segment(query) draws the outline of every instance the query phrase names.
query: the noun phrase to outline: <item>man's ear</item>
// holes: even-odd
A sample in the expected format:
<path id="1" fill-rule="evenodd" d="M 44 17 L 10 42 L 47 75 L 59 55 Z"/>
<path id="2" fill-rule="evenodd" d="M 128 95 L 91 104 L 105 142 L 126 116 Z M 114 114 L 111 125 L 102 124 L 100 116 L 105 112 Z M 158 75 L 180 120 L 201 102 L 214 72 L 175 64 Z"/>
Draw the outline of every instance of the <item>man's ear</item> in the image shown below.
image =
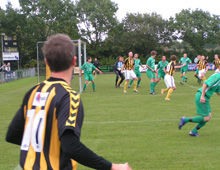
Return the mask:
<path id="1" fill-rule="evenodd" d="M 45 57 L 44 59 L 45 62 L 48 66 L 48 63 Z"/>
<path id="2" fill-rule="evenodd" d="M 77 57 L 75 55 L 73 58 L 72 65 L 75 66 L 76 65 Z"/>

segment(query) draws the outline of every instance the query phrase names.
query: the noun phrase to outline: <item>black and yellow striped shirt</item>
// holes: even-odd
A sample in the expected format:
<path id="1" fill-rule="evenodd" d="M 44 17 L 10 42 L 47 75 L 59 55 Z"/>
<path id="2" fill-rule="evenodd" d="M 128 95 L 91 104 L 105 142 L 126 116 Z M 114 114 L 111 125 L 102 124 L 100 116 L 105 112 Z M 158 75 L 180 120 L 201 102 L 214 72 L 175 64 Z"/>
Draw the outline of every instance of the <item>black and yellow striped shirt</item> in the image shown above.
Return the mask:
<path id="1" fill-rule="evenodd" d="M 215 69 L 218 69 L 220 65 L 220 60 L 218 59 L 219 60 L 214 60 L 213 63 L 215 65 Z"/>
<path id="2" fill-rule="evenodd" d="M 176 63 L 175 61 L 171 61 L 166 67 L 166 74 L 168 74 L 172 76 L 174 76 L 175 71 L 175 67 Z"/>
<path id="3" fill-rule="evenodd" d="M 32 170 L 37 169 L 70 170 L 68 169 L 76 170 L 77 162 L 71 159 L 63 153 L 61 147 L 60 138 L 66 129 L 71 130 L 80 138 L 82 124 L 84 115 L 82 103 L 79 94 L 72 90 L 71 88 L 64 80 L 60 79 L 51 78 L 36 86 L 29 91 L 24 98 L 23 103 L 21 107 L 18 111 L 10 126 L 19 127 L 23 127 L 22 134 L 18 134 L 19 138 L 21 135 L 21 145 L 20 164 L 23 169 L 27 169 Z"/>
<path id="4" fill-rule="evenodd" d="M 125 68 L 127 70 L 132 70 L 134 66 L 134 59 L 130 59 L 129 57 L 127 58 L 126 58 L 124 62 Z"/>
<path id="5" fill-rule="evenodd" d="M 206 69 L 206 67 L 208 63 L 208 61 L 206 60 L 200 60 L 196 63 L 199 64 L 198 69 L 201 70 Z"/>

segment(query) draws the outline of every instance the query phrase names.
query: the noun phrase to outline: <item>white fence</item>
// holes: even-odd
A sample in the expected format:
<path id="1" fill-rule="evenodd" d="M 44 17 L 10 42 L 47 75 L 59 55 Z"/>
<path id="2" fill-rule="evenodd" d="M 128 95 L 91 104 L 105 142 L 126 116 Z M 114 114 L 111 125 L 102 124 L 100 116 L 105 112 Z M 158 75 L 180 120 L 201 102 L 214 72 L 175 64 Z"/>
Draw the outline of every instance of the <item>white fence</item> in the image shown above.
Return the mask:
<path id="1" fill-rule="evenodd" d="M 30 77 L 36 76 L 36 69 L 34 68 L 29 68 L 31 69 L 26 69 L 22 70 L 24 69 L 14 71 L 6 72 L 0 72 L 0 83 L 4 83 L 19 79 L 21 78 Z"/>

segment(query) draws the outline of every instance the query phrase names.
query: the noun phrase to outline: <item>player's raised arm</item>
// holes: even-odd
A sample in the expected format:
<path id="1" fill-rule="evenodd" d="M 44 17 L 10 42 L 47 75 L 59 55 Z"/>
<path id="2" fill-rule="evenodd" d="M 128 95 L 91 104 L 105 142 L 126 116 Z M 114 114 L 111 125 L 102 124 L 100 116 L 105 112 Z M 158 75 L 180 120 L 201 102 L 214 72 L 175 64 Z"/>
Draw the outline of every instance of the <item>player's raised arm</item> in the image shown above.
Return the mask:
<path id="1" fill-rule="evenodd" d="M 174 66 L 175 69 L 178 68 L 184 67 L 186 64 L 187 63 L 184 64 L 180 66 Z"/>

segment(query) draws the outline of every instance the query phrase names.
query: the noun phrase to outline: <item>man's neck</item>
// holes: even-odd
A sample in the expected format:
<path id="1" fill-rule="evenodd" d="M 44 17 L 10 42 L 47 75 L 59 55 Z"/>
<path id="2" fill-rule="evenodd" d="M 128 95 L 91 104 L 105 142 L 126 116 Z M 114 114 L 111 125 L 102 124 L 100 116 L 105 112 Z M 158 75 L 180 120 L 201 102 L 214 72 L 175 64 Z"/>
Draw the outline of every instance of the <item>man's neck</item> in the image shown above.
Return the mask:
<path id="1" fill-rule="evenodd" d="M 51 72 L 51 77 L 58 78 L 65 80 L 68 84 L 69 85 L 71 85 L 72 73 L 72 67 L 68 68 L 70 69 L 64 71 L 58 72 Z"/>

